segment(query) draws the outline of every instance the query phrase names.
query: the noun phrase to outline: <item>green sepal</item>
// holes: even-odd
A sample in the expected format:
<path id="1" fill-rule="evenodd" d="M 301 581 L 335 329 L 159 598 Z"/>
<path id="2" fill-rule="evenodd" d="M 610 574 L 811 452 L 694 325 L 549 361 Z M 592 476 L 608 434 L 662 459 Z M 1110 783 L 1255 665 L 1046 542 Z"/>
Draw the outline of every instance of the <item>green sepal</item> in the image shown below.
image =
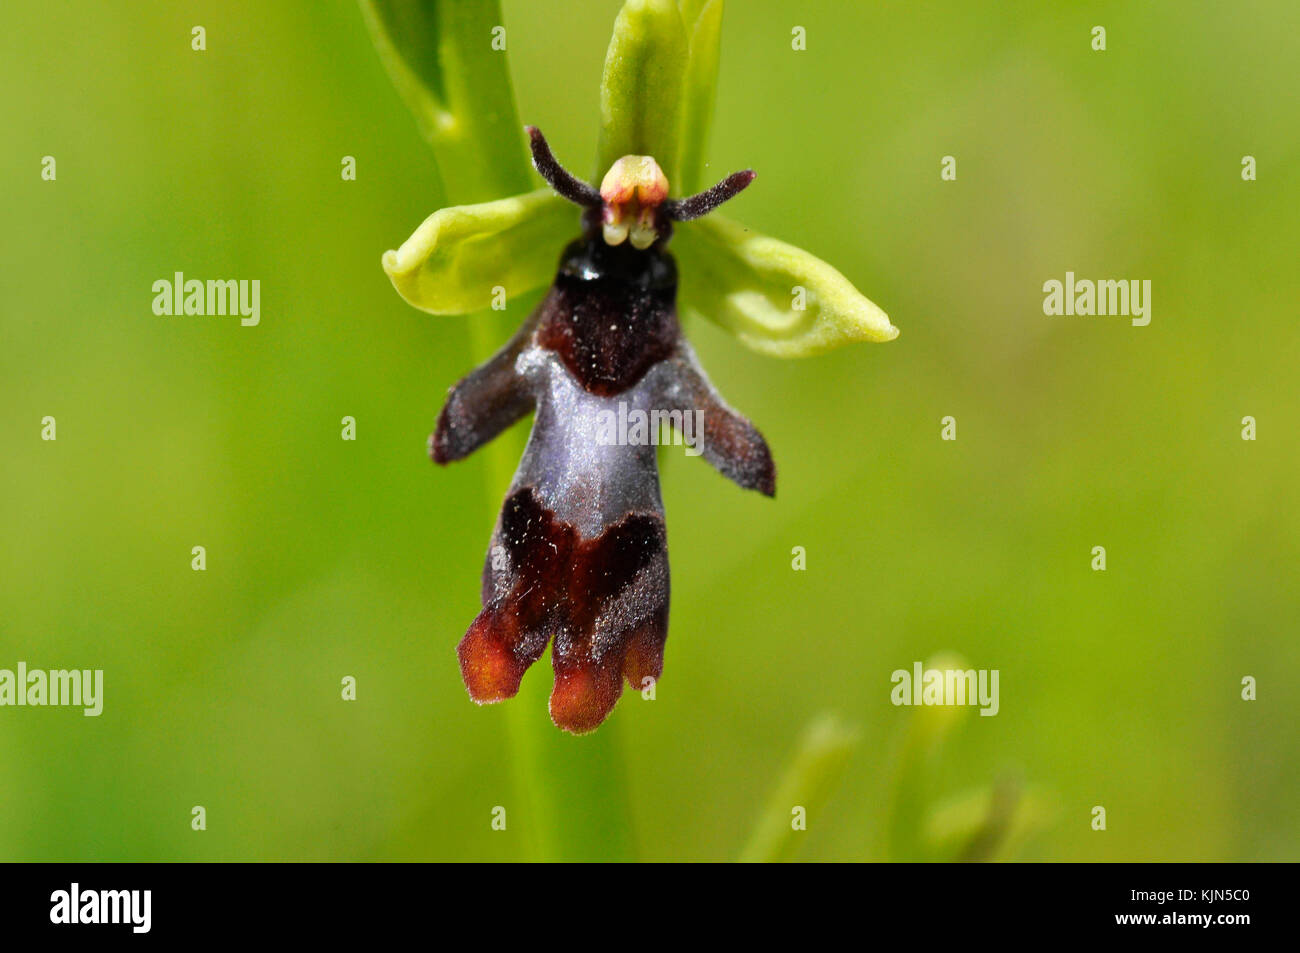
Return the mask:
<path id="1" fill-rule="evenodd" d="M 396 289 L 407 302 L 421 310 L 442 315 L 470 313 L 491 307 L 501 287 L 508 298 L 548 284 L 554 276 L 561 250 L 579 231 L 577 210 L 547 187 L 529 193 L 482 204 L 444 208 L 429 216 L 397 250 L 384 253 L 382 265 Z"/>
<path id="2" fill-rule="evenodd" d="M 840 272 L 808 251 L 752 231 L 717 214 L 678 227 L 671 244 L 680 264 L 682 308 L 716 322 L 758 352 L 780 357 L 801 357 L 823 352 L 847 343 L 862 341 L 884 342 L 894 339 L 899 333 L 882 310 L 863 295 Z"/>
<path id="3" fill-rule="evenodd" d="M 601 124 L 598 149 L 596 181 L 623 155 L 649 155 L 655 157 L 674 189 L 678 170 L 679 129 L 682 112 L 681 95 L 689 57 L 688 38 L 675 0 L 627 0 L 617 16 L 604 67 L 600 93 Z"/>
<path id="4" fill-rule="evenodd" d="M 684 0 L 679 6 L 688 36 L 689 57 L 682 88 L 678 182 L 670 181 L 677 195 L 690 195 L 714 183 L 704 178 L 705 160 L 714 107 L 720 52 L 721 30 L 724 0 Z"/>

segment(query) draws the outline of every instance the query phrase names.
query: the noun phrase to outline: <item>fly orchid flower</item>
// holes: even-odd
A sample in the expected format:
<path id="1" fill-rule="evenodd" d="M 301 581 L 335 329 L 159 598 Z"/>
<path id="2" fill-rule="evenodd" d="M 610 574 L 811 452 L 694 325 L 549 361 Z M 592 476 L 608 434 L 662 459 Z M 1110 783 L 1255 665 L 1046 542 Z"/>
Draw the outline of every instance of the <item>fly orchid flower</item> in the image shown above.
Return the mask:
<path id="1" fill-rule="evenodd" d="M 515 696 L 525 670 L 540 657 L 551 637 L 555 682 L 549 708 L 555 724 L 576 734 L 592 730 L 602 722 L 620 696 L 624 679 L 639 689 L 660 676 L 668 622 L 669 570 L 655 447 L 649 442 L 621 444 L 601 440 L 602 417 L 638 413 L 682 426 L 685 414 L 696 414 L 704 458 L 742 486 L 773 495 L 776 475 L 767 444 L 751 423 L 728 407 L 704 375 L 678 323 L 676 265 L 664 246 L 675 222 L 699 217 L 748 185 L 754 174 L 740 172 L 701 194 L 680 200 L 667 199 L 668 182 L 653 157 L 628 155 L 615 161 L 598 192 L 557 164 L 539 130 L 529 128 L 536 167 L 558 194 L 585 208 L 583 234 L 564 249 L 552 290 L 506 346 L 452 389 L 430 442 L 433 459 L 441 465 L 462 458 L 533 410 L 533 430 L 495 530 L 484 573 L 482 609 L 458 647 L 461 670 L 471 698 L 482 704 Z"/>
<path id="2" fill-rule="evenodd" d="M 599 188 L 564 170 L 537 129 L 527 128 L 534 167 L 549 187 L 510 198 L 444 209 L 429 217 L 398 250 L 385 253 L 383 266 L 400 294 L 414 306 L 439 315 L 486 309 L 496 288 L 514 294 L 553 281 L 540 304 L 501 350 L 452 388 L 429 445 L 439 465 L 463 458 L 532 412 L 530 437 L 495 528 L 482 576 L 482 607 L 457 649 L 470 698 L 484 704 L 514 697 L 526 670 L 551 644 L 555 681 L 549 709 L 557 726 L 573 733 L 591 732 L 609 715 L 626 681 L 639 689 L 661 675 L 668 622 L 669 572 L 656 454 L 652 441 L 619 443 L 601 438 L 602 419 L 630 410 L 677 424 L 693 411 L 701 422 L 700 445 L 704 459 L 740 486 L 773 496 L 776 472 L 766 442 L 750 422 L 724 403 L 681 333 L 678 317 L 678 256 L 683 307 L 719 322 L 747 344 L 770 355 L 803 357 L 852 340 L 890 341 L 898 330 L 836 270 L 808 253 L 709 214 L 752 183 L 755 173 L 743 170 L 696 194 L 717 66 L 722 0 L 628 0 L 616 21 L 602 84 Z M 495 104 L 491 137 L 468 119 L 457 129 L 454 95 L 473 96 L 442 73 L 421 85 L 419 71 L 444 60 L 490 71 L 481 58 L 502 55 L 469 46 L 477 27 L 480 41 L 500 19 L 494 4 L 427 4 L 437 35 L 434 57 L 413 55 L 407 38 L 394 34 L 396 0 L 365 0 L 381 48 L 400 86 L 423 113 L 447 180 L 483 174 L 466 142 L 499 152 L 503 105 Z M 794 307 L 794 288 L 805 289 L 801 308 Z M 669 251 L 675 223 L 685 223 Z"/>

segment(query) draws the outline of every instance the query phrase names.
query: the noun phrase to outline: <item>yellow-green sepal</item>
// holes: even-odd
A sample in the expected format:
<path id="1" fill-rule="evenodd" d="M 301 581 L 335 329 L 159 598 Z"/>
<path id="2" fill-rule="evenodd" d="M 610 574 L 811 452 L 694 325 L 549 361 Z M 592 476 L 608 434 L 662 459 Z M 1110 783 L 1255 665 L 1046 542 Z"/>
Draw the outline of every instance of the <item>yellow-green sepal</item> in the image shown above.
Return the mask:
<path id="1" fill-rule="evenodd" d="M 596 176 L 597 181 L 623 155 L 647 155 L 655 157 L 672 184 L 676 179 L 682 88 L 689 57 L 688 36 L 675 0 L 628 0 L 618 13 L 606 57 L 600 92 L 601 121 Z"/>
<path id="2" fill-rule="evenodd" d="M 560 251 L 579 231 L 577 210 L 547 187 L 532 192 L 492 202 L 440 209 L 424 221 L 399 249 L 384 253 L 381 264 L 400 295 L 413 307 L 438 315 L 463 314 L 488 309 L 503 292 L 507 298 L 550 283 L 554 276 Z"/>
<path id="3" fill-rule="evenodd" d="M 690 195 L 714 183 L 704 178 L 704 163 L 713 113 L 720 53 L 721 28 L 724 4 L 722 0 L 679 0 L 679 7 L 688 38 L 688 57 L 682 90 L 678 171 L 678 180 L 672 182 L 676 195 Z"/>
<path id="4" fill-rule="evenodd" d="M 890 341 L 900 333 L 881 309 L 863 295 L 837 270 L 808 251 L 752 231 L 715 213 L 705 218 L 679 226 L 670 245 L 680 264 L 681 304 L 685 312 L 698 314 L 722 326 L 754 350 L 777 357 L 801 357 L 821 353 L 847 343 Z"/>

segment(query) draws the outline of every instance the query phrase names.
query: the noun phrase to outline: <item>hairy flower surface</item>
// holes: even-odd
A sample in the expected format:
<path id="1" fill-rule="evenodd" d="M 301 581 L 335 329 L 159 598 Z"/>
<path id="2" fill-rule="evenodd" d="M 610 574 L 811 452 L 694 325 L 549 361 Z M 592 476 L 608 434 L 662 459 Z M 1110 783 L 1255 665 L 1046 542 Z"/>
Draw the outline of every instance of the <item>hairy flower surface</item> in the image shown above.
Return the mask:
<path id="1" fill-rule="evenodd" d="M 698 419 L 698 446 L 705 459 L 740 486 L 774 496 L 776 471 L 767 444 L 752 424 L 721 400 L 680 331 L 678 258 L 683 307 L 717 322 L 759 352 L 788 357 L 811 355 L 850 341 L 889 341 L 899 333 L 886 316 L 835 269 L 809 253 L 709 213 L 753 182 L 753 171 L 738 172 L 697 194 L 716 76 L 723 0 L 628 0 L 617 18 L 602 81 L 598 187 L 565 171 L 538 130 L 527 129 L 534 166 L 549 188 L 483 202 L 489 180 L 514 180 L 515 170 L 485 161 L 503 151 L 502 117 L 515 115 L 510 99 L 457 120 L 455 96 L 473 102 L 473 89 L 509 89 L 504 67 L 483 60 L 472 44 L 499 16 L 494 4 L 431 4 L 430 41 L 395 32 L 412 10 L 398 0 L 363 0 L 381 52 L 435 147 L 449 189 L 458 182 L 477 204 L 445 208 L 431 215 L 399 249 L 384 254 L 383 268 L 406 301 L 436 315 L 485 309 L 500 288 L 511 296 L 552 282 L 545 298 L 505 346 L 452 389 L 430 441 L 431 456 L 441 465 L 464 457 L 531 412 L 534 416 L 530 437 L 495 528 L 483 573 L 481 610 L 458 646 L 461 671 L 471 698 L 482 704 L 515 696 L 525 671 L 551 644 L 555 681 L 549 708 L 556 725 L 575 734 L 593 730 L 608 716 L 627 682 L 640 689 L 661 675 L 668 621 L 669 581 L 665 526 L 654 441 L 608 441 L 601 434 L 609 415 L 641 414 L 679 426 Z M 443 61 L 461 65 L 476 81 L 454 83 Z M 583 208 L 578 228 L 569 202 Z"/>
<path id="2" fill-rule="evenodd" d="M 684 413 L 698 414 L 702 456 L 742 486 L 773 495 L 776 475 L 767 444 L 751 423 L 728 407 L 705 376 L 680 330 L 676 309 L 677 265 L 664 246 L 673 219 L 701 214 L 753 180 L 748 172 L 732 177 L 716 189 L 678 203 L 667 199 L 668 183 L 653 158 L 630 155 L 615 162 L 598 193 L 556 164 L 540 132 L 530 129 L 536 166 L 558 192 L 587 207 L 585 232 L 564 250 L 553 286 L 534 313 L 504 348 L 453 388 L 430 443 L 434 460 L 442 464 L 463 457 L 529 412 L 535 412 L 531 435 L 495 530 L 483 574 L 482 609 L 458 649 L 464 683 L 475 702 L 496 702 L 516 694 L 525 669 L 539 658 L 551 639 L 555 683 L 549 706 L 555 724 L 576 734 L 592 730 L 609 714 L 627 681 L 637 689 L 661 675 L 668 620 L 669 576 L 664 518 L 654 444 L 601 441 L 602 420 L 628 410 L 681 425 Z M 632 227 L 611 228 L 627 214 L 635 218 Z"/>

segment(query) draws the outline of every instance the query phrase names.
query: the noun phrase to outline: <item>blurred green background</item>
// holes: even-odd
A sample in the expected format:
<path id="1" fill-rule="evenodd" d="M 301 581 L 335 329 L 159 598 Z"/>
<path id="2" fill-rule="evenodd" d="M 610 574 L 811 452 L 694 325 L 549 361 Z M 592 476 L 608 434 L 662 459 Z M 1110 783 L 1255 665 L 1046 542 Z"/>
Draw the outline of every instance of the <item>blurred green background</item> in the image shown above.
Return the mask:
<path id="1" fill-rule="evenodd" d="M 1014 782 L 1021 835 L 998 856 L 1047 860 L 1293 860 L 1300 856 L 1300 657 L 1297 207 L 1300 203 L 1300 7 L 1293 3 L 803 3 L 762 0 L 727 9 L 711 171 L 753 166 L 761 176 L 729 214 L 828 258 L 889 313 L 902 337 L 795 363 L 756 356 L 711 325 L 687 329 L 717 385 L 767 435 L 780 467 L 776 501 L 741 492 L 699 461 L 667 453 L 663 469 L 674 579 L 665 674 L 653 703 L 628 693 L 599 735 L 624 775 L 637 856 L 708 861 L 737 856 L 812 718 L 829 711 L 860 731 L 843 777 L 791 846 L 805 860 L 946 856 L 926 840 L 949 799 Z M 447 388 L 472 366 L 470 321 L 503 340 L 533 302 L 479 318 L 432 318 L 402 303 L 378 263 L 443 201 L 432 156 L 380 64 L 354 1 L 200 4 L 6 1 L 0 15 L 0 260 L 0 527 L 0 666 L 104 668 L 106 710 L 0 708 L 0 860 L 504 859 L 522 856 L 527 818 L 491 831 L 490 808 L 518 803 L 507 707 L 477 708 L 464 695 L 453 649 L 477 609 L 479 568 L 501 495 L 485 458 L 438 470 L 424 448 Z M 520 117 L 544 128 L 561 159 L 585 172 L 594 154 L 599 76 L 617 1 L 504 3 Z M 890 672 L 946 651 L 1001 674 L 1001 713 L 989 719 L 962 712 L 914 788 L 905 753 L 915 711 L 890 705 Z M 1041 286 L 1065 274 L 1153 281 L 1152 322 L 1043 316 Z M 261 279 L 261 326 L 242 329 L 234 318 L 154 316 L 151 283 L 172 276 Z M 941 156 L 957 157 L 958 180 L 940 181 Z M 1108 571 L 1090 571 L 1092 546 L 1107 547 Z M 1240 700 L 1242 676 L 1258 678 L 1258 701 Z M 207 52 L 190 50 L 191 26 L 207 28 Z M 190 570 L 192 546 L 207 547 L 208 571 Z M 208 830 L 191 831 L 191 806 L 207 807 Z M 43 416 L 58 418 L 57 442 L 39 439 Z M 1258 158 L 1258 182 L 1240 178 L 1244 154 Z M 340 700 L 342 676 L 358 678 L 358 700 Z M 357 442 L 339 439 L 343 415 L 357 418 Z M 942 416 L 957 418 L 958 440 L 940 441 Z M 340 180 L 342 156 L 357 157 L 357 181 Z M 1240 439 L 1242 416 L 1258 419 L 1258 441 Z M 41 181 L 43 155 L 57 157 L 57 182 Z M 807 571 L 791 571 L 791 547 L 807 547 Z M 1095 24 L 1107 28 L 1107 52 L 1089 48 Z M 807 28 L 807 51 L 791 51 L 793 25 Z M 1091 830 L 1092 806 L 1107 808 L 1107 831 Z M 544 661 L 526 679 L 551 681 Z"/>

